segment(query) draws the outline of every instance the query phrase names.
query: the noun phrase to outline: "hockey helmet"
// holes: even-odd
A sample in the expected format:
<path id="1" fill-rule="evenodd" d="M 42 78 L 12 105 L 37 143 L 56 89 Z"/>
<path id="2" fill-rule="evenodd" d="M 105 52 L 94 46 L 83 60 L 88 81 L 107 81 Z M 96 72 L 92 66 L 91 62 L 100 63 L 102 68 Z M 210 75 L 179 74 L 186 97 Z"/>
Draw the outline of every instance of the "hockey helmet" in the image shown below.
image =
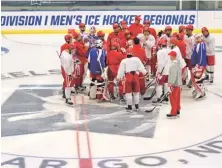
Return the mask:
<path id="1" fill-rule="evenodd" d="M 100 48 L 102 48 L 103 44 L 102 40 L 99 39 L 95 41 L 95 47 Z"/>
<path id="2" fill-rule="evenodd" d="M 191 24 L 186 26 L 186 30 L 194 30 L 193 24 L 192 26 Z"/>
<path id="3" fill-rule="evenodd" d="M 168 31 L 172 31 L 172 27 L 170 26 L 166 26 L 165 29 L 165 31 L 170 30 Z"/>
<path id="4" fill-rule="evenodd" d="M 145 20 L 143 24 L 149 24 L 150 26 L 150 21 L 149 20 Z"/>
<path id="5" fill-rule="evenodd" d="M 176 57 L 177 53 L 175 51 L 171 51 L 168 55 L 174 57 Z"/>
<path id="6" fill-rule="evenodd" d="M 72 36 L 70 35 L 65 35 L 64 38 L 67 43 L 70 43 L 72 40 Z"/>
<path id="7" fill-rule="evenodd" d="M 202 27 L 201 30 L 202 33 L 206 31 L 209 32 L 207 28 L 206 27 Z"/>
<path id="8" fill-rule="evenodd" d="M 167 39 L 165 38 L 161 38 L 158 43 L 159 46 L 167 46 Z"/>
<path id="9" fill-rule="evenodd" d="M 85 27 L 85 24 L 84 23 L 80 23 L 79 26 L 80 27 L 78 28 Z"/>
<path id="10" fill-rule="evenodd" d="M 179 32 L 181 32 L 185 29 L 187 28 L 183 25 L 182 25 L 180 26 L 179 27 Z"/>
<path id="11" fill-rule="evenodd" d="M 173 37 L 171 38 L 170 39 L 170 44 L 172 44 L 176 45 L 178 41 L 177 38 Z"/>
<path id="12" fill-rule="evenodd" d="M 106 34 L 102 31 L 98 31 L 97 34 L 98 37 L 104 37 L 105 35 Z"/>
<path id="13" fill-rule="evenodd" d="M 114 23 L 113 25 L 113 29 L 119 28 L 119 24 L 118 23 Z"/>

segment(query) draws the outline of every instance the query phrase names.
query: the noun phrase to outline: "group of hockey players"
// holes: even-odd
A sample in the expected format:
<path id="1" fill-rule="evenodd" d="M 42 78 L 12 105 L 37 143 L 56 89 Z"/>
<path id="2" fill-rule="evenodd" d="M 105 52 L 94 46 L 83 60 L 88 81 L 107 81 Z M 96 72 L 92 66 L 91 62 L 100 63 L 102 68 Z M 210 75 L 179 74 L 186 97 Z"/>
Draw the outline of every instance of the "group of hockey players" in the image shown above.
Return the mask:
<path id="1" fill-rule="evenodd" d="M 79 24 L 79 30 L 73 29 L 69 29 L 67 35 L 65 35 L 65 44 L 62 45 L 59 56 L 61 60 L 61 70 L 63 78 L 63 97 L 68 105 L 73 105 L 71 98 L 71 92 L 85 91 L 86 87 L 82 84 L 89 71 L 91 81 L 88 94 L 89 98 L 99 101 L 107 101 L 114 100 L 118 97 L 121 102 L 126 102 L 127 105 L 126 110 L 131 112 L 134 103 L 135 111 L 139 111 L 139 100 L 141 95 L 143 97 L 151 83 L 155 82 L 155 91 L 157 98 L 153 103 L 159 103 L 170 100 L 171 111 L 166 117 L 177 117 L 180 113 L 180 94 L 182 85 L 186 85 L 189 88 L 193 88 L 192 96 L 197 100 L 204 98 L 206 95 L 203 83 L 206 81 L 213 83 L 215 59 L 215 40 L 209 32 L 207 28 L 203 27 L 200 34 L 193 35 L 194 25 L 179 26 L 178 32 L 172 33 L 172 26 L 166 26 L 165 29 L 157 33 L 155 29 L 151 27 L 149 20 L 144 20 L 142 25 L 140 16 L 136 16 L 133 24 L 129 25 L 124 20 L 119 23 L 112 24 L 113 32 L 109 33 L 106 39 L 104 31 L 97 31 L 95 26 L 90 27 L 88 34 L 86 31 L 86 26 L 83 22 Z M 118 88 L 117 92 L 114 88 Z"/>

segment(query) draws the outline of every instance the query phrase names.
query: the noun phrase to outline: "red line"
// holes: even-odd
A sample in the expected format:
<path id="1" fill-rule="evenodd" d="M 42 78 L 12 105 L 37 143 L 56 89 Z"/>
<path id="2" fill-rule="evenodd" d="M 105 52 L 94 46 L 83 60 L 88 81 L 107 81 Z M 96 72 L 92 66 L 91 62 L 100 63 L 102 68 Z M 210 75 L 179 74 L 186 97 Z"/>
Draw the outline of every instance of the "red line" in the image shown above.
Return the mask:
<path id="1" fill-rule="evenodd" d="M 79 166 L 80 164 L 81 155 L 80 153 L 80 149 L 79 134 L 79 128 L 78 121 L 77 117 L 78 119 L 77 112 L 75 109 L 77 108 L 74 107 L 75 118 L 76 124 L 76 144 L 78 157 L 79 161 Z M 76 96 L 74 96 L 73 103 L 74 101 L 74 106 L 76 106 Z"/>
<path id="2" fill-rule="evenodd" d="M 91 148 L 89 135 L 89 131 L 87 122 L 84 122 L 85 131 L 86 133 L 87 141 L 88 153 L 89 157 L 87 163 L 87 168 L 93 168 L 92 159 Z M 87 110 L 83 109 L 84 120 L 87 121 L 87 116 L 86 111 Z M 86 104 L 85 103 L 84 100 L 84 96 L 82 96 L 82 105 Z"/>

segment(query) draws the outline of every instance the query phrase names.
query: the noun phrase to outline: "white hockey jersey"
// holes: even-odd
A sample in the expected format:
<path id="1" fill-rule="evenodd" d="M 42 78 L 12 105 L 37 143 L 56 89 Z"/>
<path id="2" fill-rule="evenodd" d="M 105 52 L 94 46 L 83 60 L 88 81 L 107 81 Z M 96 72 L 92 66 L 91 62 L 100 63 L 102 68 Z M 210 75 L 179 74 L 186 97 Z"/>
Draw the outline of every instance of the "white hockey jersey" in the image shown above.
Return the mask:
<path id="1" fill-rule="evenodd" d="M 145 75 L 147 72 L 144 66 L 141 61 L 138 57 L 133 57 L 129 58 L 126 58 L 121 61 L 120 65 L 118 70 L 117 79 L 120 79 L 124 77 L 125 75 L 125 73 L 131 73 L 129 72 L 136 71 L 138 75 L 140 71 L 142 73 Z"/>
<path id="2" fill-rule="evenodd" d="M 66 51 L 64 51 L 62 52 L 60 57 L 61 65 L 66 73 L 68 75 L 72 75 L 72 74 L 74 71 L 74 63 L 72 57 L 73 56 Z"/>
<path id="3" fill-rule="evenodd" d="M 150 35 L 146 37 L 143 33 L 138 34 L 137 36 L 140 40 L 141 46 L 144 47 L 146 56 L 147 58 L 151 58 L 151 52 L 152 48 L 155 44 L 156 41 L 155 40 L 154 36 L 150 34 Z"/>
<path id="4" fill-rule="evenodd" d="M 180 62 L 181 68 L 184 68 L 186 65 L 185 61 L 182 57 L 179 47 L 175 46 L 172 50 L 176 52 L 177 54 L 177 55 L 176 59 Z"/>
<path id="5" fill-rule="evenodd" d="M 192 51 L 194 47 L 195 41 L 194 35 L 189 36 L 189 38 L 186 34 L 184 37 L 184 41 L 186 45 L 186 57 L 187 59 L 191 59 L 191 56 L 193 51 Z"/>
<path id="6" fill-rule="evenodd" d="M 206 37 L 203 36 L 203 39 L 206 45 L 206 55 L 215 55 L 215 38 L 210 34 Z"/>
<path id="7" fill-rule="evenodd" d="M 168 48 L 163 48 L 159 50 L 158 49 L 157 56 L 157 72 L 160 73 L 162 72 L 162 75 L 168 75 L 169 73 L 170 60 L 170 56 L 168 55 L 171 50 Z"/>

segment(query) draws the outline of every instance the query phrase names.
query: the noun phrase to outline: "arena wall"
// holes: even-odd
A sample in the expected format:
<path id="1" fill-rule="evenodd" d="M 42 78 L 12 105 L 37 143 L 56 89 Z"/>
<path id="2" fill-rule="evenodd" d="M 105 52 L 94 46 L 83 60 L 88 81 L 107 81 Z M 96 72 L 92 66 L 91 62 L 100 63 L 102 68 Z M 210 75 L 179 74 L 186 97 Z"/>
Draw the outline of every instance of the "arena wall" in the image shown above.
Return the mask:
<path id="1" fill-rule="evenodd" d="M 13 12 L 2 12 L 1 19 L 1 33 L 4 34 L 63 34 L 67 33 L 67 29 L 78 29 L 78 24 L 82 22 L 86 24 L 88 28 L 91 26 L 95 26 L 98 30 L 102 30 L 107 33 L 112 31 L 112 26 L 111 26 L 114 22 L 118 22 L 122 20 L 126 20 L 130 24 L 134 22 L 134 17 L 137 15 L 141 15 L 142 21 L 147 19 L 151 21 L 152 26 L 158 30 L 163 29 L 167 24 L 173 27 L 174 31 L 176 31 L 179 25 L 193 24 L 195 28 L 195 33 L 200 32 L 200 29 L 204 26 L 208 27 L 211 33 L 222 33 L 222 11 L 40 11 L 29 11 L 21 12 L 15 11 Z"/>

